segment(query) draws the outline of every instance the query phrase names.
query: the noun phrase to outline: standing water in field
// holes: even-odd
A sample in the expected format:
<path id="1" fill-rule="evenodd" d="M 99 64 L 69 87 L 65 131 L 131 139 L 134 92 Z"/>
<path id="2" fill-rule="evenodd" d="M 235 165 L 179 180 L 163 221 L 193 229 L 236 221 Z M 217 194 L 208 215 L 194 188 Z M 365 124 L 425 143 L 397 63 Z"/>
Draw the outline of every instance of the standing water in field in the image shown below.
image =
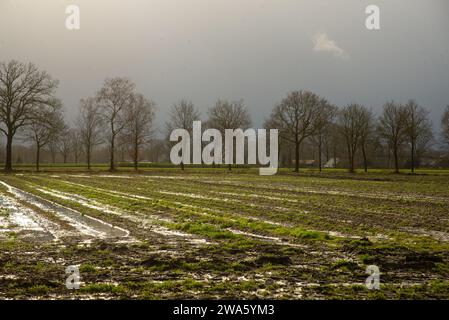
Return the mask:
<path id="1" fill-rule="evenodd" d="M 81 235 L 96 238 L 117 238 L 128 237 L 129 233 L 127 230 L 114 226 L 99 219 L 86 215 L 81 214 L 77 211 L 55 203 L 11 186 L 3 182 L 0 182 L 3 185 L 8 188 L 9 192 L 19 199 L 31 204 L 42 210 L 54 213 L 57 217 L 66 222 L 77 230 Z"/>

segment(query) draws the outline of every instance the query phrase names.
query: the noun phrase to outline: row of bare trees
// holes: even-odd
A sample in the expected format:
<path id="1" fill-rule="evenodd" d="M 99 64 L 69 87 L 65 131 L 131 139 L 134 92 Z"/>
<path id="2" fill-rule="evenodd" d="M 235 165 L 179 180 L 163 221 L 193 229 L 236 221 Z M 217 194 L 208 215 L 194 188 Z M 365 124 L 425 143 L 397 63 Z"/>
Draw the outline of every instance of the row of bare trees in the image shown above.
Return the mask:
<path id="1" fill-rule="evenodd" d="M 148 143 L 153 132 L 153 127 L 155 115 L 155 103 L 135 91 L 135 85 L 128 78 L 110 78 L 105 80 L 103 87 L 98 91 L 94 97 L 90 97 L 86 99 L 82 99 L 80 103 L 80 112 L 77 120 L 77 124 L 88 168 L 90 170 L 93 150 L 95 146 L 103 143 L 107 143 L 109 150 L 109 167 L 110 171 L 115 171 L 115 157 L 118 140 L 126 141 L 131 147 L 134 167 L 137 171 L 140 152 L 143 146 Z"/>
<path id="2" fill-rule="evenodd" d="M 45 72 L 38 69 L 35 65 L 12 61 L 7 63 L 0 63 L 0 130 L 5 134 L 6 142 L 5 171 L 12 171 L 12 142 L 17 133 L 34 143 L 36 151 L 36 169 L 39 169 L 40 152 L 46 145 L 53 155 L 58 151 L 66 162 L 69 154 L 73 154 L 77 163 L 84 154 L 87 167 L 91 168 L 93 151 L 100 145 L 108 145 L 110 170 L 115 170 L 115 157 L 118 146 L 125 145 L 130 147 L 135 170 L 137 168 L 142 149 L 150 140 L 154 131 L 155 103 L 136 91 L 134 83 L 126 78 L 109 78 L 93 96 L 80 100 L 79 113 L 74 126 L 70 128 L 64 121 L 61 101 L 54 96 L 59 83 Z M 268 129 L 277 128 L 281 137 L 280 149 L 294 149 L 294 171 L 299 170 L 303 142 L 315 144 L 318 150 L 318 168 L 322 168 L 322 155 L 332 149 L 334 161 L 343 144 L 351 173 L 357 169 L 356 155 L 361 153 L 365 172 L 370 162 L 368 149 L 375 144 L 382 144 L 388 149 L 394 160 L 395 171 L 399 173 L 401 149 L 409 148 L 411 171 L 415 169 L 416 161 L 431 145 L 434 140 L 431 122 L 428 117 L 428 111 L 413 100 L 403 104 L 392 101 L 386 103 L 380 116 L 376 117 L 370 108 L 355 103 L 339 108 L 318 95 L 308 91 L 293 91 L 275 105 L 264 126 Z M 208 111 L 203 126 L 220 130 L 240 128 L 245 130 L 251 126 L 250 114 L 243 101 L 218 100 Z M 201 118 L 200 113 L 191 101 L 182 100 L 171 107 L 165 127 L 167 135 L 175 128 L 182 128 L 192 132 L 192 122 Z M 441 118 L 442 140 L 449 145 L 449 105 Z"/>
<path id="3" fill-rule="evenodd" d="M 208 109 L 208 118 L 203 124 L 203 129 L 212 128 L 219 130 L 224 135 L 226 129 L 236 129 L 234 128 L 246 129 L 251 126 L 251 119 L 247 108 L 242 100 L 236 101 L 229 101 L 218 99 L 214 106 Z M 180 102 L 176 103 L 171 107 L 168 120 L 165 125 L 166 135 L 168 138 L 173 129 L 179 128 L 187 130 L 191 135 L 193 130 L 192 125 L 194 120 L 195 121 L 201 120 L 200 112 L 195 107 L 191 101 L 181 100 Z M 182 162 L 181 167 L 184 171 L 184 165 Z M 231 165 L 229 164 L 229 170 L 231 170 Z"/>
<path id="4" fill-rule="evenodd" d="M 295 172 L 299 170 L 301 144 L 307 140 L 317 145 L 318 151 L 318 166 L 321 171 L 323 148 L 324 144 L 332 144 L 336 146 L 338 140 L 343 141 L 345 146 L 348 162 L 349 171 L 354 172 L 356 168 L 355 156 L 359 151 L 362 155 L 364 170 L 368 172 L 368 146 L 377 141 L 381 141 L 388 147 L 394 159 L 395 172 L 399 172 L 399 152 L 404 146 L 409 148 L 411 171 L 415 170 L 417 153 L 427 150 L 433 140 L 432 124 L 428 118 L 428 111 L 412 100 L 403 105 L 393 101 L 385 103 L 382 114 L 377 120 L 372 110 L 360 104 L 355 103 L 339 108 L 331 104 L 325 99 L 309 91 L 293 91 L 274 107 L 270 116 L 265 123 L 266 128 L 279 128 L 281 140 L 294 147 Z M 248 128 L 251 124 L 249 112 L 242 101 L 233 102 L 218 100 L 215 105 L 208 110 L 208 118 L 205 123 L 206 127 L 215 128 L 223 132 L 227 128 Z M 192 122 L 200 119 L 200 114 L 191 102 L 181 101 L 172 107 L 170 113 L 170 120 L 166 123 L 167 135 L 174 128 L 182 128 L 192 132 Z M 442 121 L 443 128 L 449 128 L 449 111 L 446 111 Z"/>
<path id="5" fill-rule="evenodd" d="M 72 151 L 75 155 L 76 163 L 82 150 L 86 156 L 86 161 L 90 169 L 93 148 L 99 144 L 105 142 L 109 145 L 110 157 L 110 171 L 115 169 L 115 156 L 117 139 L 129 141 L 133 151 L 134 166 L 137 167 L 141 147 L 147 142 L 151 135 L 155 113 L 155 103 L 135 91 L 135 86 L 129 79 L 123 78 L 106 79 L 104 85 L 93 97 L 81 100 L 79 116 L 75 128 L 69 128 L 64 121 L 61 101 L 54 96 L 59 83 L 47 73 L 38 69 L 35 65 L 21 63 L 13 60 L 7 63 L 0 63 L 0 130 L 5 134 L 6 142 L 6 148 L 5 171 L 12 171 L 12 144 L 14 138 L 19 132 L 23 138 L 34 142 L 36 149 L 36 169 L 39 170 L 40 154 L 43 147 L 48 146 L 52 150 L 59 150 L 66 162 L 68 154 Z"/>
<path id="6" fill-rule="evenodd" d="M 318 145 L 319 165 L 321 171 L 321 164 L 322 147 L 324 139 L 331 140 L 338 136 L 345 142 L 349 171 L 355 172 L 355 154 L 360 151 L 363 157 L 364 171 L 368 170 L 367 146 L 376 139 L 383 141 L 388 147 L 394 158 L 395 171 L 399 173 L 399 151 L 405 144 L 410 150 L 411 172 L 415 169 L 417 151 L 429 147 L 433 139 L 432 124 L 428 117 L 428 111 L 412 100 L 403 105 L 393 101 L 385 103 L 382 114 L 377 120 L 374 116 L 372 110 L 360 104 L 352 103 L 341 108 L 329 104 L 327 100 L 309 91 L 293 91 L 276 106 L 275 106 L 270 117 L 266 122 L 265 126 L 280 129 L 282 139 L 292 143 L 295 147 L 295 171 L 298 171 L 300 158 L 299 152 L 301 144 L 305 139 L 312 139 Z M 442 121 L 443 132 L 448 132 L 449 123 L 449 108 L 448 106 Z"/>

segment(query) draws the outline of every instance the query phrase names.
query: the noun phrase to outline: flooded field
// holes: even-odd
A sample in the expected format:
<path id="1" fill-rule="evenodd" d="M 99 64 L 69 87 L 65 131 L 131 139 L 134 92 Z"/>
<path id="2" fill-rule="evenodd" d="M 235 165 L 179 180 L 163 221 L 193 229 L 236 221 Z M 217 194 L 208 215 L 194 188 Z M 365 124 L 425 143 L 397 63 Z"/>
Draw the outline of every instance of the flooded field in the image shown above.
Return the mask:
<path id="1" fill-rule="evenodd" d="M 320 174 L 307 171 L 296 175 L 286 171 L 271 177 L 258 176 L 256 170 L 229 173 L 225 170 L 191 169 L 182 172 L 177 169 L 152 169 L 138 174 L 127 172 L 110 174 L 75 172 L 20 173 L 0 176 L 0 298 L 105 298 L 149 299 L 182 298 L 236 298 L 314 299 L 347 298 L 375 299 L 390 298 L 449 298 L 449 174 L 437 172 L 419 175 L 396 175 L 384 173 L 350 174 L 335 171 Z M 81 287 L 73 291 L 66 288 L 66 266 L 79 266 Z M 380 271 L 380 290 L 369 290 L 365 284 L 368 265 L 378 266 Z"/>

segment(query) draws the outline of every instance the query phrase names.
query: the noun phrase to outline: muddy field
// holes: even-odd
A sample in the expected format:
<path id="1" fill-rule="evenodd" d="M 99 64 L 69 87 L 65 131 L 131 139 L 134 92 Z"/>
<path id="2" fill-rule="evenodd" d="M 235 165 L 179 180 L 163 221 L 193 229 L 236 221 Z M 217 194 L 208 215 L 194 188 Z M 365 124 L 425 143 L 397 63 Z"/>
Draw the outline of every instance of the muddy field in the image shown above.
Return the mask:
<path id="1" fill-rule="evenodd" d="M 74 172 L 19 173 L 0 176 L 0 298 L 87 298 L 163 299 L 186 298 L 232 298 L 321 299 L 338 298 L 377 299 L 388 298 L 411 299 L 449 299 L 449 174 L 437 172 L 411 176 L 380 173 L 350 175 L 342 172 L 313 173 L 305 172 L 297 175 L 287 172 L 268 177 L 257 176 L 257 171 L 234 171 L 203 169 L 151 169 L 137 174 L 126 172 L 113 174 Z M 367 265 L 378 265 L 380 273 L 380 290 L 369 290 L 365 285 Z M 78 290 L 66 289 L 66 266 L 79 266 L 81 284 Z"/>

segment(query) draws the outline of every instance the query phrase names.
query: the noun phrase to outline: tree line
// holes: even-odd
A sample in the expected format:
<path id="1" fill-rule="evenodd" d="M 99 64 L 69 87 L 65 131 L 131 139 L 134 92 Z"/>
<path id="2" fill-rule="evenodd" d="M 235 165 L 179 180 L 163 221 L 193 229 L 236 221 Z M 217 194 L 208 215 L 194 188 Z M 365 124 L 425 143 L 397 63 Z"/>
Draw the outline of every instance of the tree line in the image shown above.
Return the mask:
<path id="1" fill-rule="evenodd" d="M 322 167 L 321 155 L 323 143 L 337 144 L 336 138 L 344 142 L 350 172 L 355 172 L 355 153 L 359 151 L 363 154 L 364 171 L 368 170 L 367 146 L 377 140 L 383 142 L 393 155 L 394 159 L 395 172 L 399 172 L 399 150 L 406 144 L 410 149 L 411 172 L 415 169 L 415 160 L 418 148 L 425 149 L 429 147 L 433 139 L 432 124 L 428 117 L 428 111 L 411 99 L 405 104 L 397 103 L 393 101 L 387 102 L 383 107 L 382 114 L 376 119 L 371 109 L 358 103 L 352 103 L 340 108 L 331 104 L 325 99 L 309 91 L 294 91 L 281 101 L 274 109 L 266 125 L 275 127 L 280 129 L 282 139 L 293 144 L 295 149 L 295 172 L 299 167 L 299 152 L 301 144 L 305 139 L 314 139 L 318 147 L 319 163 L 320 171 Z M 443 127 L 448 126 L 444 119 L 449 112 L 449 105 L 442 120 Z"/>
<path id="2" fill-rule="evenodd" d="M 106 79 L 101 87 L 91 96 L 80 100 L 77 120 L 70 126 L 65 122 L 61 100 L 54 96 L 59 82 L 31 63 L 26 64 L 14 61 L 0 63 L 0 130 L 5 134 L 5 171 L 12 171 L 12 149 L 14 138 L 18 136 L 34 143 L 36 170 L 39 170 L 40 155 L 43 148 L 59 152 L 66 163 L 69 154 L 73 155 L 76 163 L 81 162 L 82 155 L 89 170 L 92 164 L 92 155 L 99 146 L 107 146 L 110 171 L 116 170 L 117 145 L 126 145 L 134 166 L 137 171 L 143 148 L 154 138 L 156 107 L 155 102 L 136 91 L 135 85 L 130 79 L 118 77 Z M 380 115 L 376 116 L 371 109 L 355 102 L 339 108 L 313 92 L 303 90 L 290 92 L 275 106 L 264 124 L 265 129 L 279 128 L 280 150 L 289 163 L 293 161 L 295 171 L 299 171 L 303 144 L 311 145 L 317 149 L 319 171 L 323 166 L 323 155 L 333 159 L 335 167 L 338 154 L 344 154 L 349 171 L 354 172 L 357 166 L 356 156 L 360 154 L 364 170 L 368 172 L 373 146 L 381 146 L 393 160 L 395 172 L 399 172 L 401 155 L 406 149 L 409 155 L 410 171 L 414 171 L 418 161 L 432 146 L 435 141 L 428 110 L 413 100 L 403 103 L 392 101 L 386 102 Z M 250 128 L 252 123 L 248 109 L 242 100 L 236 101 L 219 100 L 208 110 L 204 128 L 214 128 L 224 132 L 225 129 Z M 163 128 L 166 137 L 176 128 L 186 129 L 191 133 L 193 121 L 201 120 L 201 114 L 191 101 L 181 100 L 170 107 L 169 116 Z M 441 141 L 449 147 L 449 105 L 441 117 Z M 168 149 L 170 144 L 166 138 Z"/>

